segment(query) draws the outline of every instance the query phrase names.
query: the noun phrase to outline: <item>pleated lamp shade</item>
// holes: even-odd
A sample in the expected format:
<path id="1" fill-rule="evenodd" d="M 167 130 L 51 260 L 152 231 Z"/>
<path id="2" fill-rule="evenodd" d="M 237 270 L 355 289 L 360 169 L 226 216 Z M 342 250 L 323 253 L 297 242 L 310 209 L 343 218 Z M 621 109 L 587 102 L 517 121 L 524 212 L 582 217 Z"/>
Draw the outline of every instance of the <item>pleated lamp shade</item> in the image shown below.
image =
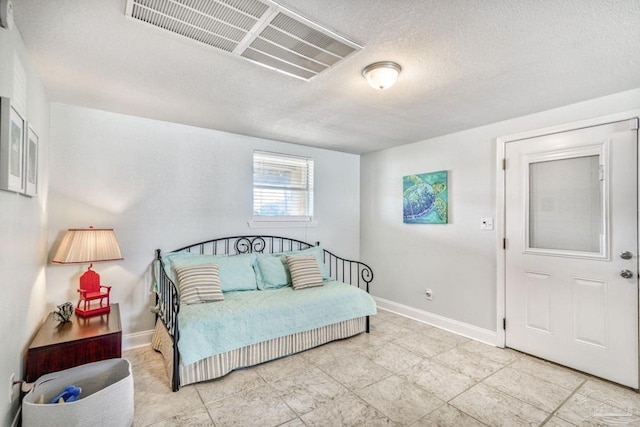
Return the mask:
<path id="1" fill-rule="evenodd" d="M 105 261 L 122 260 L 123 258 L 113 229 L 97 229 L 91 227 L 87 229 L 69 229 L 66 233 L 52 261 L 54 263 L 64 264 L 79 263 L 89 263 Z"/>

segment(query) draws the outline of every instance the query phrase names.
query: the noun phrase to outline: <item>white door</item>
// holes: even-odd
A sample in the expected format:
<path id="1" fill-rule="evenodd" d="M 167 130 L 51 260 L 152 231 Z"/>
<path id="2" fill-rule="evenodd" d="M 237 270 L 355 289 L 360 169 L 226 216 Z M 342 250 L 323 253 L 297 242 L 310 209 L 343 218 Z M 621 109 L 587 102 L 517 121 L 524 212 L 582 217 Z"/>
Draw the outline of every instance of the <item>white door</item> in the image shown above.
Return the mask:
<path id="1" fill-rule="evenodd" d="M 638 182 L 637 119 L 619 122 L 506 143 L 505 195 L 506 327 L 506 346 L 638 389 Z"/>

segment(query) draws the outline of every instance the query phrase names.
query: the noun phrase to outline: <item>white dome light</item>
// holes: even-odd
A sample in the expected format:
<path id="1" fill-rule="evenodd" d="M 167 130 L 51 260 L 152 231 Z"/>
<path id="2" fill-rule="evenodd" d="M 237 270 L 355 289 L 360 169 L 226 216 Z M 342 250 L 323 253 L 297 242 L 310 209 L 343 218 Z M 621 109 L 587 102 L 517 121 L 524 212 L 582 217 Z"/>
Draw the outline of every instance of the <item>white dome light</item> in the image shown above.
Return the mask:
<path id="1" fill-rule="evenodd" d="M 384 90 L 394 85 L 398 77 L 401 70 L 400 65 L 394 62 L 386 61 L 382 62 L 377 62 L 369 65 L 363 69 L 362 74 L 367 80 L 371 87 L 378 90 Z"/>

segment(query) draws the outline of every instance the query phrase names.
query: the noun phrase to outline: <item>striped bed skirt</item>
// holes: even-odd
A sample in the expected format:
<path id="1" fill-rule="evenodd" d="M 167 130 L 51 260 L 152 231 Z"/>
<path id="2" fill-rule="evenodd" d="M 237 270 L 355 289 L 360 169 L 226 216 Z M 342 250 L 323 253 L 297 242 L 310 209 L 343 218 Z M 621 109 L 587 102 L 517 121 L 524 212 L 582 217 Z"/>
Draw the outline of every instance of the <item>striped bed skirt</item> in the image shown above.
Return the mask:
<path id="1" fill-rule="evenodd" d="M 221 377 L 235 369 L 248 367 L 296 353 L 336 340 L 346 338 L 366 331 L 366 317 L 361 317 L 315 329 L 286 336 L 251 345 L 207 358 L 185 366 L 181 362 L 179 368 L 180 386 L 209 380 Z M 152 340 L 152 347 L 163 354 L 170 384 L 172 382 L 173 362 L 173 346 L 172 339 L 162 321 L 157 321 Z"/>

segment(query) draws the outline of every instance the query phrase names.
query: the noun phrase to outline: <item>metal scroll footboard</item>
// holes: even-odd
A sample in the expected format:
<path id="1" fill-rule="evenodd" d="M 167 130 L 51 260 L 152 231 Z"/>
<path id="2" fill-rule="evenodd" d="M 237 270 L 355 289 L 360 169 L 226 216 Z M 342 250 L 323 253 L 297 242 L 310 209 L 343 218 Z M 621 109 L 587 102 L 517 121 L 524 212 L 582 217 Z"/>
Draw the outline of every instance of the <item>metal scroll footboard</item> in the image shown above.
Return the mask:
<path id="1" fill-rule="evenodd" d="M 276 253 L 308 249 L 314 246 L 320 246 L 318 241 L 315 245 L 299 240 L 275 236 L 234 236 L 205 241 L 180 248 L 171 252 L 187 252 L 208 255 L 235 255 L 253 253 Z M 179 338 L 178 315 L 180 308 L 179 294 L 176 286 L 166 273 L 160 249 L 156 249 L 156 260 L 160 263 L 157 281 L 158 290 L 157 299 L 157 319 L 162 321 L 172 339 L 173 357 L 172 390 L 177 391 L 180 385 L 179 370 L 180 357 L 177 345 Z M 373 273 L 371 267 L 361 262 L 342 258 L 324 249 L 324 263 L 328 266 L 330 275 L 335 280 L 347 283 L 369 292 L 369 285 L 373 279 Z M 370 318 L 366 316 L 366 333 L 370 328 Z"/>

